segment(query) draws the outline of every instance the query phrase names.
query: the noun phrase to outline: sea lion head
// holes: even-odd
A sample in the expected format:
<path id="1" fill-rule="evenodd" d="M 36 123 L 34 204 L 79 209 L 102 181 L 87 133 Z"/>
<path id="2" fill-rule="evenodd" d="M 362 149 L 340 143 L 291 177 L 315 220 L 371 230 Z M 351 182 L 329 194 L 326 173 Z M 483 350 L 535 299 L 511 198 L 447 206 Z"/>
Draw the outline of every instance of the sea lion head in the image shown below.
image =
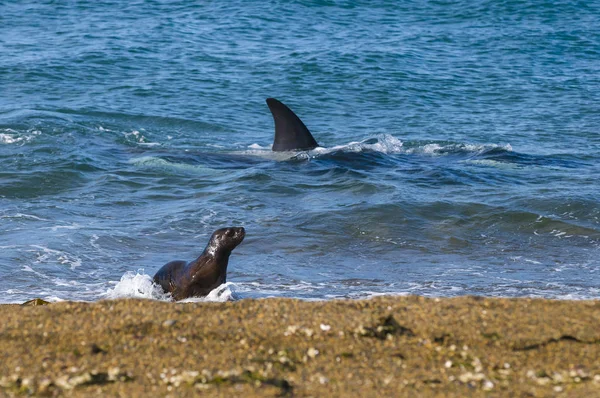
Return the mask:
<path id="1" fill-rule="evenodd" d="M 228 227 L 216 230 L 212 235 L 209 242 L 207 249 L 208 252 L 214 254 L 220 251 L 230 252 L 237 246 L 242 242 L 245 236 L 245 229 L 242 227 Z"/>

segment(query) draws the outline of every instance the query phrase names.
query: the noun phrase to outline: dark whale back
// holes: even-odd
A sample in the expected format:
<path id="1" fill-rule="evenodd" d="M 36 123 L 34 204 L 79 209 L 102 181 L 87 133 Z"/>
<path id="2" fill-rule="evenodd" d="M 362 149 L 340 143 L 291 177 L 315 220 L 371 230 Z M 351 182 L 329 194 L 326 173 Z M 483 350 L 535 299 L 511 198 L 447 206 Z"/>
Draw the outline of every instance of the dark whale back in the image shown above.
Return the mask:
<path id="1" fill-rule="evenodd" d="M 309 130 L 295 113 L 283 103 L 273 98 L 268 98 L 266 102 L 273 116 L 275 125 L 275 135 L 272 150 L 277 151 L 310 150 L 316 148 L 318 145 Z"/>

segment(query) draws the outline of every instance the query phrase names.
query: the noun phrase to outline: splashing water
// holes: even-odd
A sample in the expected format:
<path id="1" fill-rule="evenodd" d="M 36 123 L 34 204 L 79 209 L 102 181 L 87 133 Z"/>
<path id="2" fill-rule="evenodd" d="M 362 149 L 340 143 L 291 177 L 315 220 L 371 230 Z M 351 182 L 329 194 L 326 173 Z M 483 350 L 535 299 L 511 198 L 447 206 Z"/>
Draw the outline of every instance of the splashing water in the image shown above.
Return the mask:
<path id="1" fill-rule="evenodd" d="M 128 271 L 122 276 L 120 281 L 116 283 L 115 287 L 106 291 L 104 298 L 109 299 L 134 298 L 149 299 L 163 301 L 172 301 L 170 293 L 165 293 L 161 287 L 153 282 L 153 278 L 141 269 L 136 272 Z M 226 302 L 234 299 L 234 294 L 230 287 L 234 285 L 231 281 L 215 288 L 206 297 L 194 297 L 178 301 L 183 303 L 188 302 Z"/>
<path id="2" fill-rule="evenodd" d="M 161 287 L 155 284 L 151 276 L 147 274 L 145 274 L 143 269 L 141 269 L 136 272 L 128 271 L 123 275 L 118 283 L 116 283 L 115 287 L 106 291 L 105 298 L 109 299 L 130 298 L 134 298 L 151 299 L 165 301 L 170 301 L 170 294 L 165 294 Z"/>

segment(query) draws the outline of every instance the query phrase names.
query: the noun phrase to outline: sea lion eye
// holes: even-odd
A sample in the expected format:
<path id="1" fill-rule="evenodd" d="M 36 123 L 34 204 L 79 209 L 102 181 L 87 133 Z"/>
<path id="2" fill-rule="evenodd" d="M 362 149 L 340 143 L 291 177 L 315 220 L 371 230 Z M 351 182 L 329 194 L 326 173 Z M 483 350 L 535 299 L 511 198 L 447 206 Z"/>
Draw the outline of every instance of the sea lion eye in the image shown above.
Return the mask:
<path id="1" fill-rule="evenodd" d="M 226 233 L 227 238 L 228 237 L 232 237 L 234 234 L 233 230 L 229 229 L 228 229 Z"/>

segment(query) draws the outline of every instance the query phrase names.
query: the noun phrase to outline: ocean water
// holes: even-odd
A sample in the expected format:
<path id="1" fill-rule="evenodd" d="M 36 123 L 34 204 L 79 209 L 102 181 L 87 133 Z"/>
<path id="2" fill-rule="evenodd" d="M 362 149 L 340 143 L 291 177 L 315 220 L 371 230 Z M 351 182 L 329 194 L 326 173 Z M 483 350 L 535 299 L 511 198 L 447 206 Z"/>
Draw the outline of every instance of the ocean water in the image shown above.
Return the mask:
<path id="1" fill-rule="evenodd" d="M 198 257 L 213 230 L 226 226 L 245 226 L 248 236 L 231 256 L 227 284 L 211 294 L 211 300 L 276 296 L 309 299 L 360 298 L 383 294 L 414 294 L 443 297 L 461 295 L 586 299 L 600 296 L 600 3 L 563 1 L 255 1 L 197 2 L 149 0 L 129 1 L 0 1 L 0 303 L 20 302 L 33 298 L 94 301 L 115 296 L 166 299 L 150 278 L 167 261 Z M 272 153 L 273 123 L 265 98 L 278 97 L 299 115 L 321 145 L 316 150 L 298 153 Z"/>

